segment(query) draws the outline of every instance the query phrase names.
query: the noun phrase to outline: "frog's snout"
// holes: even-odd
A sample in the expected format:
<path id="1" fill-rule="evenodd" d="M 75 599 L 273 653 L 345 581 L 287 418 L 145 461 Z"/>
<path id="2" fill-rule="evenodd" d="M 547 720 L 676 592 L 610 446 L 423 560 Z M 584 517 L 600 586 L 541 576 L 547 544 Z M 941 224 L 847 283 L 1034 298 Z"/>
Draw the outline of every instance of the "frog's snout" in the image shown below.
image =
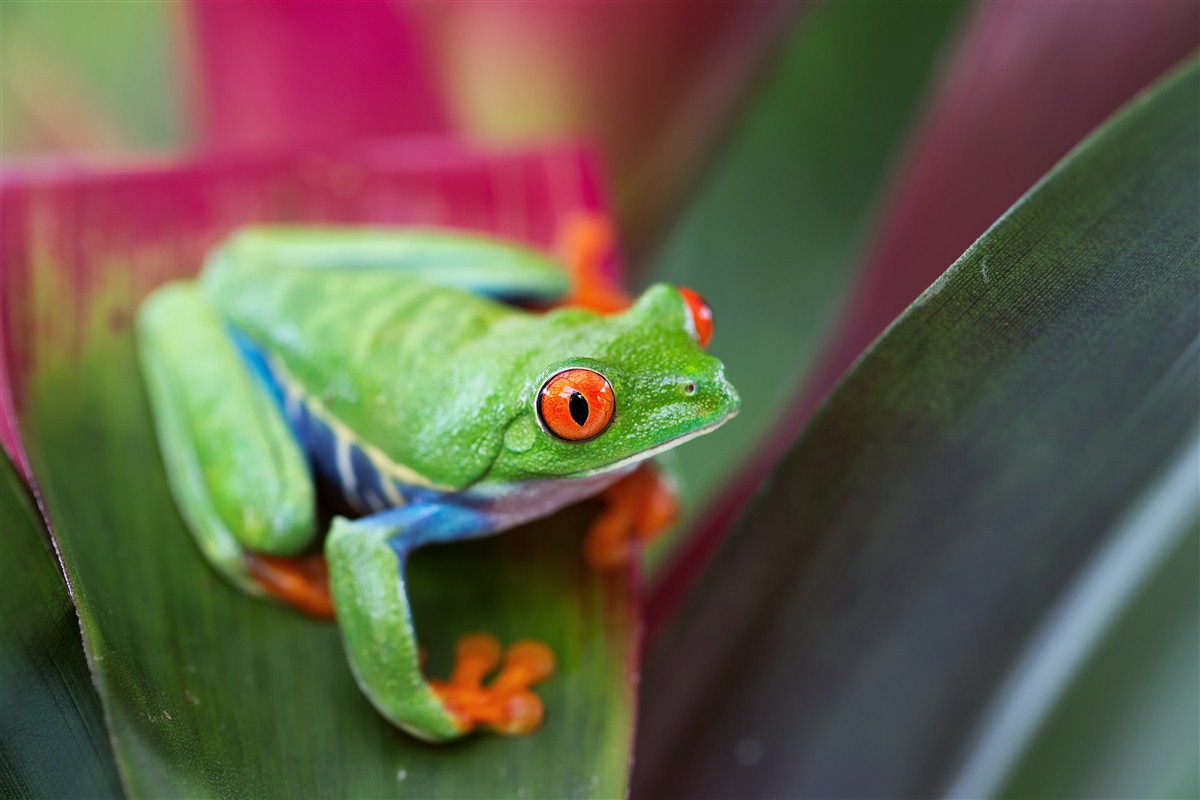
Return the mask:
<path id="1" fill-rule="evenodd" d="M 722 372 L 720 378 L 720 382 L 726 397 L 728 405 L 727 417 L 731 417 L 736 415 L 740 409 L 740 396 L 731 383 L 727 380 Z"/>
<path id="2" fill-rule="evenodd" d="M 680 381 L 678 387 L 686 402 L 690 401 L 697 404 L 704 409 L 705 415 L 726 418 L 736 415 L 740 407 L 740 398 L 736 390 L 727 379 L 723 368 L 705 375 L 688 376 Z"/>

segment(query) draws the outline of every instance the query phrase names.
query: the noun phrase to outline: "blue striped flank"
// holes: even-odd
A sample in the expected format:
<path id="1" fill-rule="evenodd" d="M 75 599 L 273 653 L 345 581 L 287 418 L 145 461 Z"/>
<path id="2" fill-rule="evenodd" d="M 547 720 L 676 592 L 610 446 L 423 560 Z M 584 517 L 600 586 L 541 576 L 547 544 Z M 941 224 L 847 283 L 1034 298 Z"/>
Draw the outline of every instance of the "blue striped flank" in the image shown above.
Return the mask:
<path id="1" fill-rule="evenodd" d="M 380 472 L 365 451 L 354 441 L 346 437 L 339 437 L 332 427 L 314 410 L 300 388 L 284 375 L 276 374 L 262 352 L 245 337 L 234 331 L 233 338 L 250 370 L 276 402 L 317 474 L 341 491 L 349 503 L 361 512 L 376 512 L 404 504 L 409 500 L 410 490 Z"/>

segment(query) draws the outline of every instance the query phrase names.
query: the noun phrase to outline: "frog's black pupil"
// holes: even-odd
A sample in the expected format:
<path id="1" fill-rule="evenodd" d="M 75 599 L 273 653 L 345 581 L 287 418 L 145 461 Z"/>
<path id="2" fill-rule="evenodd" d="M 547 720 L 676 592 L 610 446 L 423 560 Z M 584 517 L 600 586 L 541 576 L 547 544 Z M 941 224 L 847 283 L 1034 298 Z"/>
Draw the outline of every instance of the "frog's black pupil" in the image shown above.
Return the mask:
<path id="1" fill-rule="evenodd" d="M 589 407 L 586 399 L 580 392 L 573 392 L 569 400 L 569 411 L 573 419 L 578 425 L 583 426 L 587 421 L 589 414 Z"/>

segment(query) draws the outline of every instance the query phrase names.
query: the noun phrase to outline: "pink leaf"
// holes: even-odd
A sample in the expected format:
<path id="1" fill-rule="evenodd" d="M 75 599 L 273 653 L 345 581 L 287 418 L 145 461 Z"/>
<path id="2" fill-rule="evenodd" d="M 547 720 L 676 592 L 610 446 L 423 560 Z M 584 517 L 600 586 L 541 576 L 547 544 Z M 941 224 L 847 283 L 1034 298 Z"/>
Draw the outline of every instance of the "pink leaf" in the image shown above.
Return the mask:
<path id="1" fill-rule="evenodd" d="M 204 139 L 210 145 L 227 146 L 326 143 L 369 137 L 409 133 L 445 132 L 448 128 L 444 109 L 404 4 L 380 2 L 341 3 L 325 2 L 192 2 L 190 8 L 199 59 Z"/>
<path id="2" fill-rule="evenodd" d="M 625 235 L 649 237 L 726 121 L 727 113 L 771 50 L 770 44 L 799 5 L 767 3 L 633 4 L 577 3 L 522 3 L 278 2 L 232 3 L 199 1 L 190 4 L 197 53 L 204 140 L 212 146 L 327 142 L 401 133 L 458 131 L 471 137 L 507 142 L 583 134 L 595 141 L 614 175 Z"/>
<path id="3" fill-rule="evenodd" d="M 33 325 L 55 327 L 55 319 L 87 319 L 81 307 L 58 307 L 55 314 L 35 313 L 39 303 L 62 306 L 63 300 L 45 280 L 40 262 L 61 263 L 74 285 L 66 305 L 92 303 L 91 291 L 117 263 L 126 269 L 131 286 L 125 306 L 112 316 L 110 325 L 127 325 L 139 299 L 156 284 L 197 271 L 209 247 L 239 225 L 272 220 L 437 225 L 486 231 L 552 250 L 567 221 L 580 212 L 601 212 L 603 199 L 594 157 L 573 145 L 487 152 L 438 139 L 386 140 L 347 147 L 316 149 L 294 148 L 263 153 L 210 155 L 196 160 L 115 171 L 62 163 L 8 168 L 0 188 L 0 212 L 4 241 L 0 257 L 0 436 L 13 461 L 29 472 L 14 420 L 21 417 L 25 378 L 36 356 L 31 343 L 57 336 L 53 329 L 33 336 Z M 76 324 L 63 324 L 67 351 L 84 346 Z M 80 241 L 77 231 L 87 231 L 87 242 Z"/>

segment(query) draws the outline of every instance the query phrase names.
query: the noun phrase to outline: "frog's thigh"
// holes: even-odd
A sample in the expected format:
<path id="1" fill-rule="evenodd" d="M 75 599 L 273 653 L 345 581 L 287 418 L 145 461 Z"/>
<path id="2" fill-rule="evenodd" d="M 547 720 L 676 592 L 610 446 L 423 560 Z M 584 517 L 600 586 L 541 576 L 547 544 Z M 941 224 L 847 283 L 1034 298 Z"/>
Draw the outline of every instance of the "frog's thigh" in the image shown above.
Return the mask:
<path id="1" fill-rule="evenodd" d="M 143 303 L 137 319 L 139 354 L 168 477 L 179 508 L 207 559 L 233 582 L 256 594 L 262 590 L 248 575 L 243 548 L 276 555 L 290 555 L 302 550 L 314 537 L 314 490 L 307 464 L 278 407 L 255 376 L 250 374 L 214 309 L 193 284 L 177 283 L 162 287 Z"/>

